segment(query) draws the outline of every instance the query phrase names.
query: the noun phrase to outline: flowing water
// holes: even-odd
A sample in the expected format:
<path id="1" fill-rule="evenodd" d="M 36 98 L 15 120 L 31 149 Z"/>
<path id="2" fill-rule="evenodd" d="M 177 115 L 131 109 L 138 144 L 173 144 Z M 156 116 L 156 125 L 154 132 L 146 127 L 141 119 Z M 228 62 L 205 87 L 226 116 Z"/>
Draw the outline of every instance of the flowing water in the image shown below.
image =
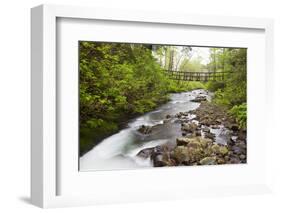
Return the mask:
<path id="1" fill-rule="evenodd" d="M 80 158 L 80 171 L 103 170 L 126 169 L 142 167 L 151 167 L 153 166 L 149 158 L 145 159 L 137 156 L 140 151 L 146 148 L 149 148 L 168 143 L 175 143 L 177 137 L 181 137 L 181 124 L 174 119 L 170 122 L 164 122 L 167 115 L 174 115 L 180 112 L 184 112 L 196 109 L 201 104 L 199 103 L 190 101 L 199 95 L 205 95 L 209 101 L 211 97 L 207 91 L 201 90 L 192 90 L 194 91 L 171 94 L 170 101 L 157 109 L 132 120 L 128 123 L 127 127 L 115 134 L 105 139 L 92 149 Z M 216 134 L 216 139 L 218 143 L 225 143 L 224 134 L 222 134 L 225 128 L 221 127 L 222 128 L 210 130 Z M 142 134 L 137 131 L 142 125 L 149 126 L 156 126 L 155 130 L 152 131 L 152 134 L 146 135 Z M 189 115 L 191 120 L 192 116 L 193 115 Z"/>

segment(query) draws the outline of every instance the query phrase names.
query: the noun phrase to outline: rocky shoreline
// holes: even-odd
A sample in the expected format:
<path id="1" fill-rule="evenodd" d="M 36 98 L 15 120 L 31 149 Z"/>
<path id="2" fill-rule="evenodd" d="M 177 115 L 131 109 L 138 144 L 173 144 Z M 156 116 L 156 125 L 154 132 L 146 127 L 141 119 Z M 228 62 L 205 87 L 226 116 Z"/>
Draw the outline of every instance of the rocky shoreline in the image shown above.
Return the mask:
<path id="1" fill-rule="evenodd" d="M 163 123 L 176 122 L 181 125 L 181 135 L 174 141 L 169 141 L 168 143 L 151 148 L 147 148 L 140 151 L 136 156 L 146 159 L 149 157 L 154 167 L 175 166 L 207 165 L 228 164 L 232 164 L 247 163 L 247 151 L 246 130 L 240 129 L 234 119 L 228 115 L 226 108 L 214 104 L 208 101 L 204 96 L 200 95 L 193 100 L 195 102 L 199 102 L 200 106 L 195 110 L 184 112 L 180 112 L 174 115 L 167 115 Z M 146 126 L 142 125 L 138 130 L 141 134 L 148 135 L 153 133 L 155 126 Z M 222 134 L 224 140 L 219 140 Z"/>

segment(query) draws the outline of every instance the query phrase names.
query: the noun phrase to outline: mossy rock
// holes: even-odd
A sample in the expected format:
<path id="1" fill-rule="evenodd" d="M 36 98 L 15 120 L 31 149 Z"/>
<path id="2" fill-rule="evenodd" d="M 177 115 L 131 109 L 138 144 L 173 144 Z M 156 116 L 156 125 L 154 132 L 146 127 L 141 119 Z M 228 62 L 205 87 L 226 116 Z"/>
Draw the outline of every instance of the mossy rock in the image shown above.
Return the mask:
<path id="1" fill-rule="evenodd" d="M 219 150 L 219 154 L 223 155 L 224 156 L 228 154 L 228 150 L 226 146 L 220 146 Z"/>
<path id="2" fill-rule="evenodd" d="M 180 137 L 176 139 L 177 145 L 179 146 L 183 146 L 187 145 L 190 141 L 190 138 L 184 137 Z"/>
<path id="3" fill-rule="evenodd" d="M 200 159 L 200 164 L 203 165 L 215 165 L 216 163 L 216 157 L 207 157 L 203 158 L 201 161 Z"/>
<path id="4" fill-rule="evenodd" d="M 182 164 L 183 162 L 188 163 L 190 160 L 190 156 L 188 148 L 184 146 L 178 146 L 174 149 L 173 156 L 179 164 Z"/>

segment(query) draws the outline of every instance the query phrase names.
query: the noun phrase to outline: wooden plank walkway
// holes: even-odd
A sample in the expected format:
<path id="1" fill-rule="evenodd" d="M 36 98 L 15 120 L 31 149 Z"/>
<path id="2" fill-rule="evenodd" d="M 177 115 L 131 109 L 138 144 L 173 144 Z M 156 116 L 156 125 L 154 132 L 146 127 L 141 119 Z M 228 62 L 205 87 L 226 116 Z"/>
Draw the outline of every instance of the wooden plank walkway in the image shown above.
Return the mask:
<path id="1" fill-rule="evenodd" d="M 177 71 L 165 70 L 166 75 L 171 79 L 181 81 L 219 81 L 223 81 L 228 73 L 229 72 L 187 72 Z"/>

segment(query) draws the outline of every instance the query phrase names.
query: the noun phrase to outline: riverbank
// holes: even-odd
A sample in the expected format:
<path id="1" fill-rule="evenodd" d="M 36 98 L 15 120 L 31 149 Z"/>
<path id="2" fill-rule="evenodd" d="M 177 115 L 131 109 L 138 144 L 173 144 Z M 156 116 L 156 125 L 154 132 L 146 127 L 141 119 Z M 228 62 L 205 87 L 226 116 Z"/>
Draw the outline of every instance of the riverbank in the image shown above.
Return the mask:
<path id="1" fill-rule="evenodd" d="M 153 94 L 145 99 L 138 101 L 132 104 L 127 104 L 126 110 L 121 110 L 117 112 L 113 112 L 110 114 L 109 112 L 105 113 L 111 115 L 98 114 L 92 115 L 95 119 L 90 119 L 87 123 L 87 125 L 80 125 L 80 140 L 79 153 L 80 157 L 82 156 L 92 149 L 105 139 L 117 133 L 121 130 L 127 127 L 128 123 L 133 120 L 152 111 L 153 111 L 171 101 L 171 96 L 184 92 L 191 91 L 198 89 L 205 88 L 204 84 L 200 82 L 178 82 L 172 81 L 169 86 L 169 90 L 157 98 L 153 97 Z M 138 108 L 137 111 L 132 110 L 132 108 Z"/>
<path id="2" fill-rule="evenodd" d="M 247 159 L 246 140 L 246 131 L 239 128 L 239 126 L 231 116 L 227 113 L 227 109 L 210 102 L 205 98 L 206 96 L 200 94 L 192 101 L 200 102 L 200 106 L 196 110 L 185 111 L 172 115 L 166 115 L 165 124 L 172 122 L 176 122 L 181 124 L 181 136 L 177 137 L 175 141 L 170 141 L 165 144 L 150 148 L 141 150 L 137 156 L 144 158 L 150 158 L 154 167 L 173 166 L 209 165 L 224 164 L 231 164 L 246 163 Z M 156 127 L 147 127 L 143 126 L 138 130 L 143 134 L 153 134 L 153 132 Z"/>

